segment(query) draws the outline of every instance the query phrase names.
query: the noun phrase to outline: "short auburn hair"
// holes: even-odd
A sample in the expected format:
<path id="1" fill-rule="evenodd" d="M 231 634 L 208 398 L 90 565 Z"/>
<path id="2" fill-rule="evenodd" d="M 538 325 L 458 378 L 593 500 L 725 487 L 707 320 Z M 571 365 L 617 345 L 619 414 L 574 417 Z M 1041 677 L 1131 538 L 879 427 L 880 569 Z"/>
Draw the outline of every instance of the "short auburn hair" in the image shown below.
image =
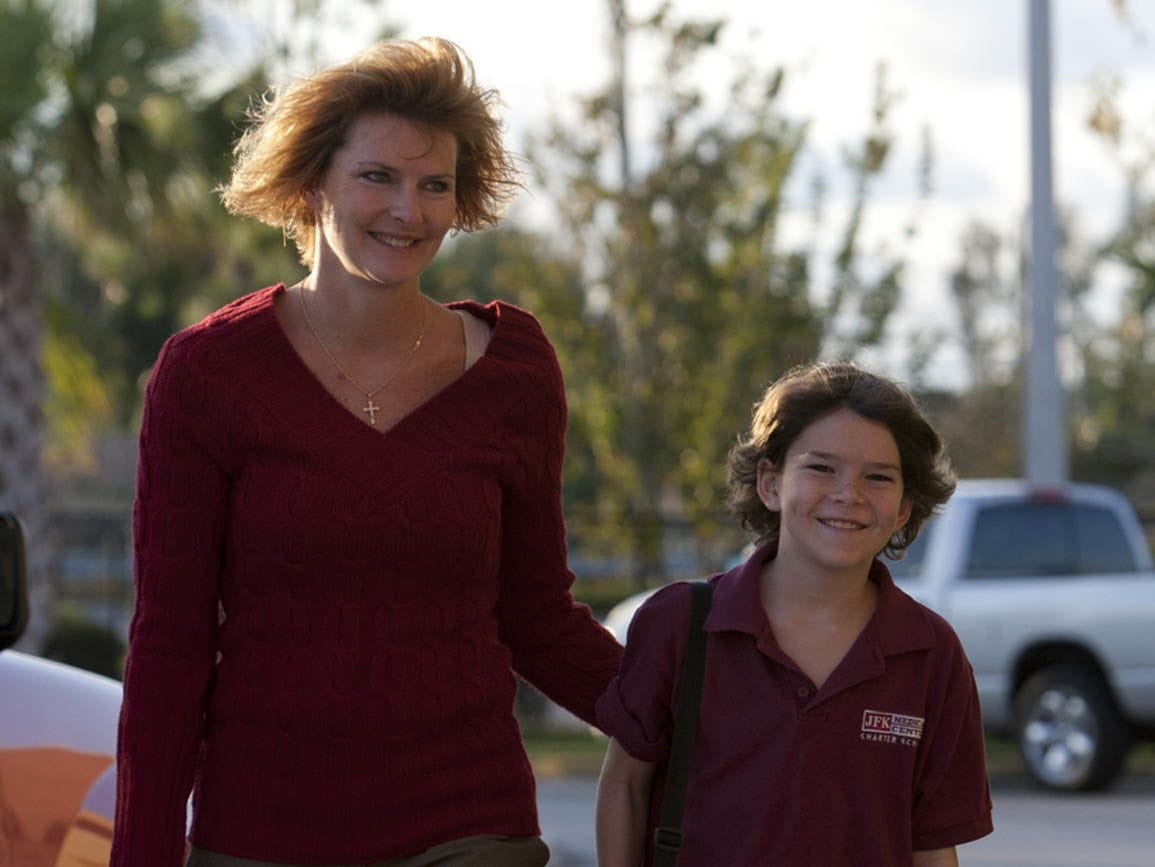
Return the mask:
<path id="1" fill-rule="evenodd" d="M 780 469 L 788 449 L 809 425 L 844 407 L 887 428 L 894 438 L 900 458 L 904 497 L 908 498 L 912 509 L 907 523 L 893 534 L 883 552 L 895 560 L 914 541 L 923 525 L 953 494 L 957 480 L 946 456 L 944 442 L 905 387 L 889 379 L 868 372 L 848 362 L 810 364 L 796 367 L 769 386 L 756 406 L 750 432 L 733 447 L 729 455 L 729 506 L 745 530 L 760 544 L 778 541 L 781 514 L 766 508 L 757 491 L 758 464 L 763 460 Z"/>
<path id="2" fill-rule="evenodd" d="M 430 37 L 414 40 L 384 40 L 343 63 L 295 81 L 282 90 L 272 89 L 249 112 L 250 125 L 237 142 L 232 177 L 220 190 L 227 210 L 281 228 L 297 245 L 302 263 L 311 268 L 315 253 L 315 215 L 304 196 L 319 185 L 334 152 L 342 145 L 354 121 L 367 114 L 391 114 L 432 130 L 450 132 L 458 143 L 455 230 L 470 231 L 495 225 L 522 182 L 515 160 L 505 147 L 496 110 L 501 101 L 496 91 L 479 86 L 471 60 L 459 46 L 445 39 Z"/>

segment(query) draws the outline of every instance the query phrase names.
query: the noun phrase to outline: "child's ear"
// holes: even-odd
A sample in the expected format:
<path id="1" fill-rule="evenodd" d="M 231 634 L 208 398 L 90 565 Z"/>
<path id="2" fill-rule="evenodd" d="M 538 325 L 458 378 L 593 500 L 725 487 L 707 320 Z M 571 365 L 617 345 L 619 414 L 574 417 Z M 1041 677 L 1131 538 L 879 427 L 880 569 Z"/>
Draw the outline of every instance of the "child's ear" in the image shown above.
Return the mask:
<path id="1" fill-rule="evenodd" d="M 910 518 L 912 511 L 912 500 L 908 495 L 903 495 L 902 502 L 895 526 L 895 531 L 906 525 Z"/>
<path id="2" fill-rule="evenodd" d="M 763 458 L 757 464 L 757 492 L 762 503 L 771 511 L 777 511 L 781 510 L 779 491 L 780 477 L 778 472 L 768 459 Z"/>

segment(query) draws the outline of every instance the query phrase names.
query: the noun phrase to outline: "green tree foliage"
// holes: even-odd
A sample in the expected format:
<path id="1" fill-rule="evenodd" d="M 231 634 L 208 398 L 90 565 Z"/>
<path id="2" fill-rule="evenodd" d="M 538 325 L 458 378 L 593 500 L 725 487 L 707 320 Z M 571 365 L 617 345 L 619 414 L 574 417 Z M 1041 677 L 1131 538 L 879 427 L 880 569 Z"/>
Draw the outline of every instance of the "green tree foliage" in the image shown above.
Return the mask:
<path id="1" fill-rule="evenodd" d="M 1115 79 L 1101 82 L 1087 119 L 1091 128 L 1099 134 L 1115 161 L 1125 184 L 1120 223 L 1100 249 L 1100 263 L 1122 280 L 1118 318 L 1110 322 L 1084 348 L 1081 358 L 1085 372 L 1081 399 L 1083 414 L 1076 426 L 1077 465 L 1123 487 L 1146 508 L 1155 505 L 1155 464 L 1150 457 L 1155 451 L 1155 191 L 1155 127 L 1125 118 L 1118 104 L 1122 84 Z"/>
<path id="2" fill-rule="evenodd" d="M 109 388 L 100 378 L 94 358 L 75 339 L 57 329 L 50 329 L 46 341 L 44 359 L 48 388 L 44 411 L 48 430 L 43 456 L 46 467 L 54 477 L 76 473 L 92 474 L 95 470 L 97 461 L 93 439 L 94 435 L 111 430 L 115 427 L 115 414 Z"/>
<path id="3" fill-rule="evenodd" d="M 984 222 L 974 221 L 961 232 L 958 260 L 949 275 L 950 299 L 957 317 L 954 335 L 939 335 L 939 348 L 956 341 L 964 361 L 966 384 L 963 392 L 937 406 L 936 421 L 946 438 L 955 467 L 962 476 L 1016 476 L 1021 474 L 1020 435 L 1025 339 L 1022 317 L 1027 301 L 1027 256 L 1022 232 L 1006 234 Z M 1082 358 L 1099 338 L 1091 310 L 1094 272 L 1100 260 L 1100 251 L 1084 239 L 1073 213 L 1059 213 L 1059 268 L 1061 277 L 1058 313 L 1064 337 L 1059 351 L 1069 372 L 1075 358 Z M 1076 393 L 1070 416 L 1078 418 L 1080 402 Z"/>
<path id="4" fill-rule="evenodd" d="M 50 326 L 99 361 L 102 376 L 113 384 L 116 406 L 135 406 L 135 379 L 146 342 L 155 356 L 156 335 L 176 322 L 168 313 L 188 298 L 190 281 L 165 279 L 164 266 L 177 227 L 190 221 L 189 210 L 204 214 L 198 198 L 208 162 L 201 155 L 222 150 L 227 143 L 204 140 L 215 127 L 208 116 L 215 106 L 197 97 L 195 77 L 187 62 L 202 37 L 192 0 L 102 0 L 52 5 L 33 0 L 0 4 L 0 27 L 17 45 L 8 65 L 5 92 L 20 95 L 5 101 L 0 122 L 0 178 L 5 200 L 20 208 L 30 226 L 26 254 L 39 265 L 27 281 L 35 288 L 35 302 L 46 306 Z M 183 233 L 195 237 L 199 263 L 210 262 L 202 218 Z"/>
<path id="5" fill-rule="evenodd" d="M 731 83 L 706 90 L 690 75 L 704 58 L 720 52 L 721 21 L 677 21 L 666 4 L 645 21 L 630 21 L 615 3 L 617 75 L 608 88 L 583 100 L 576 123 L 555 118 L 532 152 L 558 216 L 560 235 L 571 243 L 565 252 L 580 268 L 585 288 L 581 295 L 543 293 L 537 312 L 550 319 L 555 300 L 564 306 L 559 320 L 581 325 L 580 347 L 567 367 L 575 425 L 592 457 L 599 523 L 624 539 L 642 581 L 662 577 L 666 523 L 679 519 L 695 529 L 702 544 L 718 536 L 726 451 L 748 423 L 751 404 L 769 379 L 825 350 L 845 357 L 880 340 L 901 288 L 901 263 L 884 258 L 865 262 L 859 239 L 870 183 L 886 163 L 891 141 L 885 125 L 891 96 L 880 77 L 871 128 L 847 155 L 854 193 L 840 242 L 832 253 L 819 252 L 813 238 L 798 244 L 784 239 L 790 184 L 796 184 L 806 143 L 807 122 L 789 117 L 779 105 L 786 72 L 746 63 L 737 68 Z M 655 134 L 639 152 L 629 132 L 637 102 L 625 83 L 625 47 L 634 39 L 645 39 L 662 53 L 660 81 L 644 100 Z M 563 346 L 570 339 L 565 332 L 552 335 Z"/>
<path id="6" fill-rule="evenodd" d="M 1081 231 L 1074 212 L 1060 213 L 1061 349 L 1069 388 L 1073 478 L 1116 484 L 1147 508 L 1155 504 L 1155 467 L 1151 460 L 1155 442 L 1155 270 L 1155 134 L 1126 119 L 1119 107 L 1120 81 L 1109 79 L 1099 81 L 1088 114 L 1088 123 L 1115 158 L 1124 191 L 1117 227 L 1095 243 Z M 940 423 L 963 475 L 1017 475 L 1022 471 L 1017 451 L 1024 342 L 1020 319 L 1025 303 L 1025 256 L 1022 239 L 975 222 L 962 235 L 959 261 L 951 275 L 952 296 L 958 315 L 958 337 L 968 363 L 969 383 L 967 391 L 942 405 Z M 1103 292 L 1119 292 L 1118 308 L 1102 304 Z"/>
<path id="7" fill-rule="evenodd" d="M 1022 343 L 1020 313 L 1023 302 L 1022 293 L 1021 269 L 1014 260 L 1017 252 L 998 231 L 981 222 L 972 222 L 964 231 L 961 240 L 960 260 L 950 276 L 950 292 L 958 315 L 959 335 L 968 370 L 968 380 L 973 388 L 980 388 L 1008 379 L 1018 362 Z"/>
<path id="8" fill-rule="evenodd" d="M 42 358 L 45 311 L 59 301 L 44 279 L 52 272 L 42 264 L 55 259 L 60 238 L 94 247 L 114 233 L 131 235 L 168 211 L 168 181 L 176 171 L 177 157 L 154 138 L 153 111 L 181 98 L 181 81 L 173 76 L 174 63 L 195 43 L 198 27 L 185 0 L 95 0 L 91 3 L 51 4 L 38 0 L 6 0 L 0 4 L 0 29 L 5 41 L 4 97 L 0 100 L 0 298 L 2 305 L 0 381 L 5 383 L 3 416 L 5 465 L 0 474 L 0 502 L 22 513 L 28 533 L 34 603 L 29 642 L 41 639 L 51 586 L 43 571 L 43 493 L 39 479 L 44 393 Z M 77 335 L 91 334 L 103 323 L 88 321 Z M 52 321 L 65 325 L 66 316 Z"/>

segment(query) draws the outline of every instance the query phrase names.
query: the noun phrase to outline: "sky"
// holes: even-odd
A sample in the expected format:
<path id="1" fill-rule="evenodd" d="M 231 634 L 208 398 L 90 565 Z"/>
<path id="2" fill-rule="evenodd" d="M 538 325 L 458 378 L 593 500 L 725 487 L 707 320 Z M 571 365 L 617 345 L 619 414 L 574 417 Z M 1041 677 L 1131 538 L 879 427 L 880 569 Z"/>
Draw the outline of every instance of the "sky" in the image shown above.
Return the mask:
<path id="1" fill-rule="evenodd" d="M 886 173 L 876 182 L 865 227 L 866 244 L 903 252 L 908 259 L 907 292 L 887 350 L 874 359 L 887 373 L 900 374 L 910 330 L 952 326 L 947 284 L 949 269 L 957 262 L 961 231 L 977 219 L 1011 235 L 1019 231 L 1028 205 L 1030 169 L 1027 61 L 1027 0 L 673 0 L 674 13 L 728 18 L 724 53 L 742 52 L 767 66 L 784 65 L 788 74 L 783 103 L 788 113 L 811 120 L 808 163 L 832 177 L 831 200 L 837 202 L 841 152 L 867 129 L 877 62 L 886 61 L 890 86 L 900 95 L 890 116 L 895 145 Z M 608 3 L 597 0 L 552 3 L 541 0 L 422 0 L 418 4 L 385 4 L 386 16 L 408 36 L 440 35 L 458 42 L 473 58 L 480 80 L 501 92 L 511 145 L 521 151 L 528 135 L 543 129 L 549 114 L 572 112 L 576 95 L 592 92 L 607 80 Z M 1052 0 L 1053 174 L 1056 203 L 1075 214 L 1080 229 L 1092 241 L 1119 223 L 1125 187 L 1118 160 L 1085 123 L 1098 83 L 1117 78 L 1123 116 L 1155 136 L 1155 0 L 1129 0 L 1127 21 L 1119 19 L 1113 0 Z M 934 190 L 929 200 L 919 205 L 917 171 L 924 127 L 930 131 L 934 149 Z M 959 355 L 946 344 L 929 373 L 933 382 L 961 386 Z M 1096 315 L 1106 321 L 1117 308 L 1119 287 L 1108 275 L 1097 292 Z M 514 220 L 547 220 L 540 196 L 531 188 L 511 215 Z M 654 79 L 653 62 L 640 52 L 630 66 L 631 85 L 641 94 Z M 345 28 L 334 38 L 337 57 L 363 47 L 369 35 Z M 724 63 L 702 71 L 704 84 L 729 81 Z M 654 0 L 628 0 L 630 14 L 639 18 L 658 6 Z M 909 239 L 902 229 L 916 217 L 919 231 Z M 801 188 L 793 204 L 801 214 L 807 207 Z"/>

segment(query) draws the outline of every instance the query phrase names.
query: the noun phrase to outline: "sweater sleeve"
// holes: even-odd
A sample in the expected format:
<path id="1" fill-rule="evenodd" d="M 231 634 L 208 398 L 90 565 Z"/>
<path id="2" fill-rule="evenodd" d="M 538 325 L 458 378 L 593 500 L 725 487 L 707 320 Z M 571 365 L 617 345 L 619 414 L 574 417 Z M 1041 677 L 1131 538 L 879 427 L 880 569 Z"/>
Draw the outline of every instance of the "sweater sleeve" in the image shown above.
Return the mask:
<path id="1" fill-rule="evenodd" d="M 616 673 L 622 652 L 619 643 L 593 617 L 589 607 L 575 602 L 570 590 L 574 577 L 567 565 L 567 549 L 562 503 L 562 477 L 567 414 L 562 377 L 554 352 L 534 322 L 541 351 L 507 417 L 502 512 L 501 583 L 497 612 L 501 639 L 512 652 L 515 670 L 544 694 L 592 725 L 597 725 L 594 704 Z"/>
<path id="2" fill-rule="evenodd" d="M 219 581 L 228 481 L 218 455 L 219 428 L 229 416 L 211 390 L 208 366 L 178 335 L 162 351 L 148 386 L 141 429 L 134 527 L 135 608 L 130 631 L 118 741 L 117 799 L 111 867 L 178 867 L 184 863 L 187 804 L 201 741 L 204 701 L 215 661 L 219 608 Z"/>

